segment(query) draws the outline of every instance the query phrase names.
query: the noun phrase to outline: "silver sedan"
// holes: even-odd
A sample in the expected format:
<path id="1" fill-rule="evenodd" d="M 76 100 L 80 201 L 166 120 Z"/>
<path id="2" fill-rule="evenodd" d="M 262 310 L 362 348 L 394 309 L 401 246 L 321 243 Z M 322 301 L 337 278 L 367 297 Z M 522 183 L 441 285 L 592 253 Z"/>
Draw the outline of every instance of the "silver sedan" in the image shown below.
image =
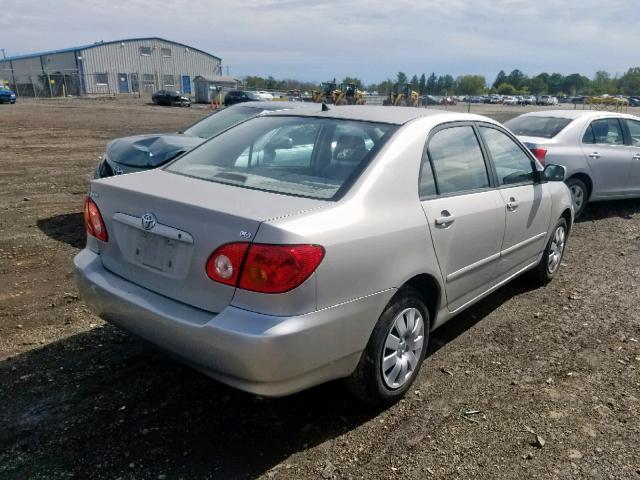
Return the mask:
<path id="1" fill-rule="evenodd" d="M 73 260 L 83 298 L 101 317 L 165 349 L 213 378 L 246 391 L 271 396 L 290 394 L 332 379 L 345 378 L 353 393 L 370 402 L 386 406 L 398 400 L 413 383 L 425 357 L 431 331 L 525 271 L 540 283 L 549 282 L 558 272 L 574 216 L 562 166 L 547 165 L 544 170 L 527 149 L 499 124 L 482 116 L 411 108 L 347 106 L 276 114 L 251 119 L 210 140 L 161 169 L 93 181 L 85 206 L 87 245 Z"/>
<path id="2" fill-rule="evenodd" d="M 619 113 L 584 110 L 549 110 L 525 114 L 508 121 L 504 124 L 523 142 L 529 147 L 539 160 L 551 162 L 565 166 L 567 170 L 567 183 L 572 195 L 576 217 L 582 213 L 588 202 L 595 201 L 640 197 L 640 117 Z"/>

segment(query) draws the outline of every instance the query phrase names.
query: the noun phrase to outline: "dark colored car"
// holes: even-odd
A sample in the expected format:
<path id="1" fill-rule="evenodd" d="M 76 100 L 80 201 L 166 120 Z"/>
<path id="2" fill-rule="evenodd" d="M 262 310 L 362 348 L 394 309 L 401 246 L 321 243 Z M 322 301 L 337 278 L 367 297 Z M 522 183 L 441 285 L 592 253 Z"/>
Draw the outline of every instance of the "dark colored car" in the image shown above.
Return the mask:
<path id="1" fill-rule="evenodd" d="M 224 106 L 229 106 L 240 103 L 246 102 L 257 101 L 261 100 L 257 95 L 252 92 L 241 91 L 237 90 L 233 90 L 228 92 L 225 96 L 224 101 Z"/>
<path id="2" fill-rule="evenodd" d="M 0 87 L 0 103 L 6 103 L 15 104 L 16 102 L 16 96 L 14 92 L 7 87 L 1 86 Z"/>
<path id="3" fill-rule="evenodd" d="M 154 134 L 117 138 L 108 144 L 105 153 L 96 169 L 95 178 L 102 178 L 120 174 L 131 173 L 159 167 L 180 155 L 190 150 L 227 129 L 255 116 L 273 111 L 304 108 L 317 110 L 320 106 L 299 103 L 264 101 L 230 107 L 208 116 L 180 132 L 168 134 Z"/>
<path id="4" fill-rule="evenodd" d="M 178 91 L 161 90 L 156 92 L 152 95 L 152 99 L 153 103 L 158 105 L 177 106 L 184 106 L 189 107 L 191 106 L 191 102 L 189 97 L 183 95 Z"/>
<path id="5" fill-rule="evenodd" d="M 640 105 L 640 97 L 632 96 L 633 97 L 629 97 L 628 102 L 629 100 L 629 106 L 635 107 L 639 107 Z"/>

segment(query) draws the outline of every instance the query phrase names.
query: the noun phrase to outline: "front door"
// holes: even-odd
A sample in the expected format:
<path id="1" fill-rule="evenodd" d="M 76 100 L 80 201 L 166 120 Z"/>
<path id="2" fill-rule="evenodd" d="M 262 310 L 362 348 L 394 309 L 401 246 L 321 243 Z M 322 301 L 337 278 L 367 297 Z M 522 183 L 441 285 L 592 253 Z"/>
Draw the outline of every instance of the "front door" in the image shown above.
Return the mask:
<path id="1" fill-rule="evenodd" d="M 632 157 L 625 145 L 621 121 L 616 118 L 610 117 L 595 120 L 591 122 L 584 134 L 582 142 L 582 149 L 594 178 L 594 194 L 599 197 L 614 197 L 625 193 L 632 164 Z"/>
<path id="2" fill-rule="evenodd" d="M 505 214 L 505 231 L 501 251 L 501 256 L 496 272 L 498 277 L 508 277 L 536 261 L 544 249 L 551 212 L 551 197 L 543 185 L 535 182 L 534 173 L 536 166 L 534 160 L 521 146 L 502 130 L 493 125 L 480 125 L 479 129 L 496 173 L 496 178 Z"/>
<path id="3" fill-rule="evenodd" d="M 128 77 L 126 73 L 118 73 L 118 83 L 119 93 L 129 93 L 129 90 Z"/>
<path id="4" fill-rule="evenodd" d="M 182 78 L 182 93 L 185 94 L 191 94 L 191 84 L 190 77 L 187 75 L 183 75 Z"/>
<path id="5" fill-rule="evenodd" d="M 420 182 L 421 203 L 428 222 L 432 240 L 444 282 L 449 311 L 455 311 L 490 288 L 494 278 L 503 238 L 505 216 L 503 203 L 499 193 L 491 186 L 485 161 L 474 127 L 469 124 L 461 124 L 446 127 L 435 132 L 430 139 L 422 164 Z"/>

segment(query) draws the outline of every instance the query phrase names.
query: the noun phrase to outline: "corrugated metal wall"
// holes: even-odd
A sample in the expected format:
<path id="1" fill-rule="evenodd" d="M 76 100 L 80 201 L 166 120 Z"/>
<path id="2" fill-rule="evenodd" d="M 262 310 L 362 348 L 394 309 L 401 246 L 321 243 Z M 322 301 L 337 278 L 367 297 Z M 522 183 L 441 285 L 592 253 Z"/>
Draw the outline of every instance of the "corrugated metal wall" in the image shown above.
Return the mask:
<path id="1" fill-rule="evenodd" d="M 122 90 L 133 91 L 137 81 L 142 91 L 169 88 L 183 91 L 182 76 L 189 76 L 191 92 L 195 92 L 192 80 L 198 75 L 210 78 L 220 74 L 220 60 L 216 58 L 185 46 L 157 39 L 137 40 L 105 44 L 82 50 L 80 63 L 87 93 L 126 93 Z M 141 55 L 140 47 L 151 49 L 149 55 Z M 163 48 L 171 52 L 170 56 L 163 55 Z M 107 84 L 104 84 L 105 77 L 107 73 Z"/>
<path id="2" fill-rule="evenodd" d="M 221 74 L 221 61 L 215 57 L 181 44 L 159 39 L 144 39 L 100 44 L 88 48 L 13 60 L 0 60 L 0 80 L 10 84 L 20 95 L 33 96 L 56 96 L 67 95 L 128 93 L 140 91 L 149 92 L 167 88 L 195 94 L 194 79 L 197 76 L 212 78 Z M 189 88 L 185 90 L 182 76 L 189 76 Z M 141 55 L 140 50 L 141 46 L 145 48 L 149 55 Z"/>

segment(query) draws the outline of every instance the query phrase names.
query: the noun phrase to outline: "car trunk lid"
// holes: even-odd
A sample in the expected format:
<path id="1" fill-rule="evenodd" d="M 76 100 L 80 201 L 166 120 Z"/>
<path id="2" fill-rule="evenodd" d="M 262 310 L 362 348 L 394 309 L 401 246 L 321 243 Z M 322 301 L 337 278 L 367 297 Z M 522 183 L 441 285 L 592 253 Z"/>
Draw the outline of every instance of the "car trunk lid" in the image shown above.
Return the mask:
<path id="1" fill-rule="evenodd" d="M 231 302 L 236 288 L 215 282 L 208 278 L 205 270 L 207 259 L 216 248 L 228 242 L 250 241 L 254 238 L 260 225 L 264 221 L 330 205 L 331 202 L 282 195 L 200 180 L 159 170 L 93 181 L 91 189 L 91 196 L 100 209 L 110 240 L 101 246 L 100 253 L 103 265 L 112 272 L 143 287 L 170 298 L 212 312 L 218 312 Z"/>

